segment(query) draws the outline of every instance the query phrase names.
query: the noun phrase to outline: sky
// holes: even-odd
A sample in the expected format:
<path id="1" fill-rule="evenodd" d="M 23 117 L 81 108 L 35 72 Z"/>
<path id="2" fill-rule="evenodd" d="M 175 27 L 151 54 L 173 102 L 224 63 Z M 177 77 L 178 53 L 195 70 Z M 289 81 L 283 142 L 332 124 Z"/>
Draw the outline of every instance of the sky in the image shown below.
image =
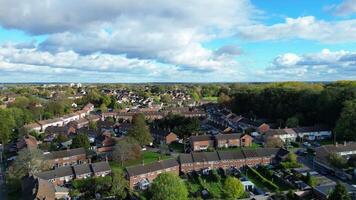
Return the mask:
<path id="1" fill-rule="evenodd" d="M 319 81 L 356 80 L 356 0 L 193 0 L 88 0 L 84 1 L 74 0 L 0 0 L 0 82 L 178 82 L 258 82 L 281 81 Z"/>

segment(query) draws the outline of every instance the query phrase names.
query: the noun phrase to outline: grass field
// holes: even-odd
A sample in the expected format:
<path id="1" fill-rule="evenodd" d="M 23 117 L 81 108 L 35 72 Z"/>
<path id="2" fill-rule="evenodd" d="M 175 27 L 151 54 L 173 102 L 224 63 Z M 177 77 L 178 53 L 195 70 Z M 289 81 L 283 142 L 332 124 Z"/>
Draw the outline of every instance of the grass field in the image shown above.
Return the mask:
<path id="1" fill-rule="evenodd" d="M 158 153 L 149 151 L 143 151 L 140 159 L 132 160 L 124 162 L 123 165 L 115 161 L 111 161 L 110 164 L 111 168 L 115 171 L 116 170 L 123 170 L 124 167 L 128 167 L 138 165 L 143 163 L 148 164 L 157 161 L 161 158 L 163 160 L 171 158 L 170 156 L 165 156 L 167 155 L 160 157 L 162 156 Z"/>

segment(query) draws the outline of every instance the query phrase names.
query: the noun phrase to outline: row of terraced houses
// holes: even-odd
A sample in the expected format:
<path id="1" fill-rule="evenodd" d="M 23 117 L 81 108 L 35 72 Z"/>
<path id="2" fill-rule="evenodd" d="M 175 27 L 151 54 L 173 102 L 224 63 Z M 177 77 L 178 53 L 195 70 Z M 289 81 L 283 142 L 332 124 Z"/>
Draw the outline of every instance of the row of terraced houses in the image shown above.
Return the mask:
<path id="1" fill-rule="evenodd" d="M 260 149 L 236 149 L 232 151 L 197 152 L 193 152 L 189 154 L 181 154 L 177 160 L 175 159 L 163 160 L 148 164 L 144 164 L 126 168 L 125 172 L 131 188 L 138 188 L 142 189 L 147 187 L 158 175 L 164 172 L 170 172 L 175 174 L 186 173 L 190 173 L 194 171 L 208 171 L 214 169 L 220 169 L 241 168 L 244 166 L 250 166 L 265 165 L 277 163 L 284 158 L 289 153 L 287 150 L 280 148 L 262 148 Z"/>

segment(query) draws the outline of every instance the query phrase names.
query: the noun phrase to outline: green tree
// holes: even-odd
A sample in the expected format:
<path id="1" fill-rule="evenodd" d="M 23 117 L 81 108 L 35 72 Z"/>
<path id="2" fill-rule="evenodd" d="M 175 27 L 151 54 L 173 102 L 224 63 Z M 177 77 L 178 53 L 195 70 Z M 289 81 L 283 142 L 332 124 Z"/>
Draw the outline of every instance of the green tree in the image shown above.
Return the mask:
<path id="1" fill-rule="evenodd" d="M 299 119 L 296 117 L 291 117 L 287 119 L 286 122 L 286 126 L 289 128 L 293 128 L 298 127 L 299 123 Z"/>
<path id="2" fill-rule="evenodd" d="M 200 98 L 199 94 L 195 91 L 191 93 L 191 96 L 194 101 L 199 102 L 200 100 Z"/>
<path id="3" fill-rule="evenodd" d="M 336 168 L 342 169 L 347 167 L 347 160 L 343 157 L 335 153 L 330 153 L 327 158 L 328 158 L 328 159 L 330 163 L 330 164 Z"/>
<path id="4" fill-rule="evenodd" d="M 90 142 L 87 136 L 88 135 L 86 135 L 82 133 L 81 133 L 79 134 L 78 134 L 74 137 L 72 141 L 71 148 L 80 148 L 82 147 L 86 149 L 87 151 L 90 147 Z"/>
<path id="5" fill-rule="evenodd" d="M 162 173 L 154 180 L 150 189 L 150 191 L 152 195 L 152 199 L 155 200 L 187 200 L 188 198 L 188 192 L 186 186 L 182 180 L 176 175 L 171 173 Z"/>
<path id="6" fill-rule="evenodd" d="M 240 180 L 234 177 L 229 176 L 229 177 L 226 178 L 224 182 L 224 189 L 226 193 L 227 196 L 231 198 L 236 199 L 242 197 L 244 194 L 244 188 Z"/>
<path id="7" fill-rule="evenodd" d="M 10 112 L 9 112 L 5 109 L 0 109 L 0 140 L 2 144 L 6 144 L 9 140 L 13 132 L 12 129 L 15 127 L 16 123 L 13 117 Z"/>
<path id="8" fill-rule="evenodd" d="M 104 103 L 100 105 L 100 111 L 103 112 L 108 112 L 108 108 L 107 107 Z"/>
<path id="9" fill-rule="evenodd" d="M 314 187 L 317 185 L 317 180 L 314 176 L 313 178 L 309 172 L 307 172 L 307 174 L 305 178 L 305 181 L 309 186 Z"/>
<path id="10" fill-rule="evenodd" d="M 230 96 L 227 95 L 223 93 L 221 93 L 218 98 L 218 103 L 221 104 L 225 106 L 229 106 L 230 102 L 231 104 L 231 100 Z"/>
<path id="11" fill-rule="evenodd" d="M 136 115 L 133 117 L 132 127 L 128 130 L 128 132 L 127 136 L 129 136 L 135 139 L 139 142 L 140 145 L 146 145 L 151 143 L 153 139 L 152 138 L 149 128 L 146 123 L 145 120 L 145 116 L 141 113 Z"/>
<path id="12" fill-rule="evenodd" d="M 120 171 L 121 172 L 115 171 L 114 171 L 112 175 L 112 184 L 111 188 L 110 193 L 120 199 L 125 199 L 127 195 L 126 191 L 129 187 L 128 181 L 125 179 L 124 174 Z"/>
<path id="13" fill-rule="evenodd" d="M 328 200 L 351 200 L 351 198 L 347 191 L 346 187 L 340 183 L 338 182 L 335 187 L 329 195 Z"/>
<path id="14" fill-rule="evenodd" d="M 335 131 L 334 131 L 338 140 L 355 140 L 356 132 L 356 101 L 355 99 L 353 100 L 347 101 L 344 103 L 344 107 L 340 117 L 337 122 L 336 124 Z"/>

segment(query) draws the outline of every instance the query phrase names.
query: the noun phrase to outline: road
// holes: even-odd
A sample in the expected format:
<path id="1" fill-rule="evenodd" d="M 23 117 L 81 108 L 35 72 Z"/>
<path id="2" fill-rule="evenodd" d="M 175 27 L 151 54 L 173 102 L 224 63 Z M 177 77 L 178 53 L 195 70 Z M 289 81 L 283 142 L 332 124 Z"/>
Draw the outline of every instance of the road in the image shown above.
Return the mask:
<path id="1" fill-rule="evenodd" d="M 315 166 L 314 166 L 313 162 L 312 157 L 308 156 L 304 157 L 300 156 L 298 156 L 298 161 L 302 163 L 306 166 L 315 171 L 319 172 L 321 170 Z M 325 174 L 327 175 L 321 175 L 326 177 L 333 181 L 337 182 L 341 182 L 345 184 L 346 185 L 350 186 L 352 189 L 352 183 L 349 181 L 345 181 L 341 180 L 335 176 L 330 174 Z"/>

